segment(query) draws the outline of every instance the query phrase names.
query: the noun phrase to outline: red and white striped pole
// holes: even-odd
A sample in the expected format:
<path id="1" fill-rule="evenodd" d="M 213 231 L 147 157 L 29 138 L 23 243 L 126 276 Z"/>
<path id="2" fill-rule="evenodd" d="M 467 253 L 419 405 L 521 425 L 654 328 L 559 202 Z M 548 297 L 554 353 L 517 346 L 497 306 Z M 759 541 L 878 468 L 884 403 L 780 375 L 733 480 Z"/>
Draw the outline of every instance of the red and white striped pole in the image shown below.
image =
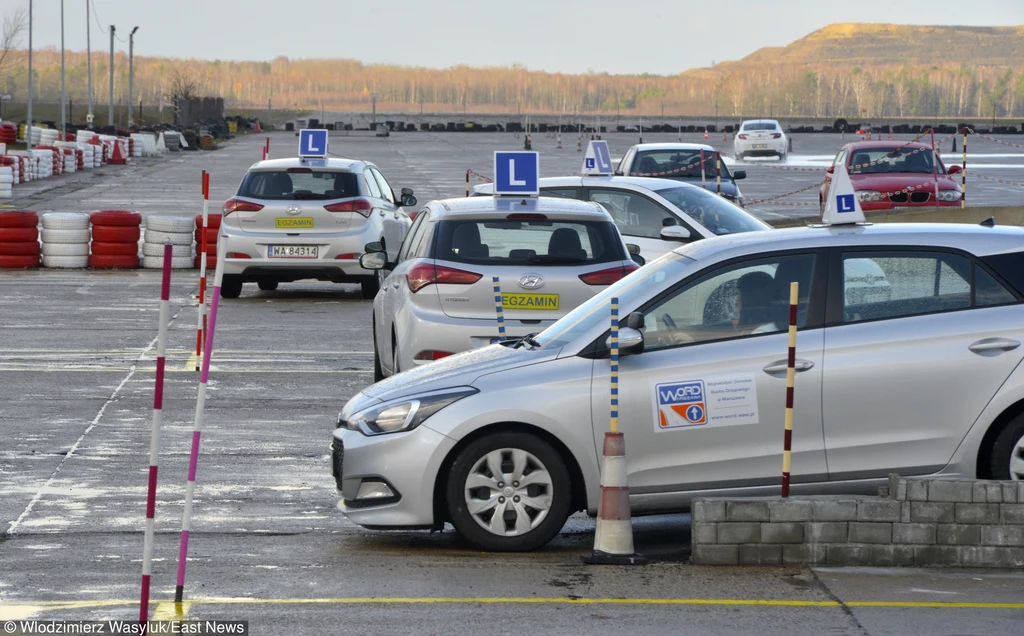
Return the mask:
<path id="1" fill-rule="evenodd" d="M 785 427 L 784 440 L 782 485 L 781 496 L 785 498 L 789 497 L 790 481 L 792 433 L 793 421 L 796 348 L 798 304 L 798 282 L 792 282 L 790 286 L 790 299 L 786 393 Z"/>
<path id="2" fill-rule="evenodd" d="M 168 242 L 164 248 L 158 335 L 153 417 L 151 438 L 145 532 L 139 621 L 148 622 L 153 541 L 154 537 L 156 490 L 157 482 L 159 445 L 166 358 L 166 344 L 169 314 L 169 302 L 172 256 L 172 246 Z"/>
<path id="3" fill-rule="evenodd" d="M 700 156 L 701 178 L 701 184 L 702 188 L 707 186 L 706 184 L 705 159 L 703 147 L 700 150 Z"/>
<path id="4" fill-rule="evenodd" d="M 202 178 L 203 206 L 202 211 L 202 227 L 200 245 L 201 250 L 200 263 L 200 279 L 197 322 L 196 359 L 195 371 L 200 371 L 200 359 L 202 354 L 203 340 L 203 335 L 206 330 L 207 317 L 206 312 L 205 294 L 207 283 L 207 248 L 209 188 L 209 174 L 203 169 Z"/>
<path id="5" fill-rule="evenodd" d="M 937 175 L 937 167 L 938 159 L 935 142 L 934 133 L 934 128 L 930 128 L 931 139 L 931 143 L 933 154 L 932 158 L 933 168 L 933 173 L 934 193 L 936 204 L 938 204 L 939 191 L 939 187 Z"/>
<path id="6" fill-rule="evenodd" d="M 194 427 L 187 480 L 185 503 L 179 552 L 175 602 L 182 603 L 194 492 L 201 433 L 207 392 L 208 377 L 223 275 L 226 242 L 218 241 L 217 263 L 209 319 L 209 330 L 206 335 L 202 360 L 202 366 L 194 422 Z"/>

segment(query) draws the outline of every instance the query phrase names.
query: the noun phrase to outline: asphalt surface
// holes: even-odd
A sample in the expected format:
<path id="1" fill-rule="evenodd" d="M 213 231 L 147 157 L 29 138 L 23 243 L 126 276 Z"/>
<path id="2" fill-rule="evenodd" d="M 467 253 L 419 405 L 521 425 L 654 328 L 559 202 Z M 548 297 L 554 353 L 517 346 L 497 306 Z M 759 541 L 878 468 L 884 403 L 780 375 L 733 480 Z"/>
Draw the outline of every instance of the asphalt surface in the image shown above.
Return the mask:
<path id="1" fill-rule="evenodd" d="M 154 613 L 160 618 L 247 620 L 255 634 L 649 633 L 654 634 L 1019 634 L 1024 632 L 1024 572 L 977 571 L 695 567 L 688 564 L 689 526 L 687 514 L 635 519 L 635 544 L 653 563 L 635 568 L 583 566 L 578 557 L 593 546 L 593 520 L 576 514 L 551 545 L 534 554 L 488 554 L 472 549 L 452 531 L 379 533 L 359 529 L 338 514 L 327 448 L 335 414 L 349 397 L 372 380 L 369 323 L 371 307 L 354 286 L 299 282 L 269 293 L 247 286 L 240 299 L 221 302 L 202 438 L 184 605 L 174 606 L 173 599 L 185 481 L 198 381 L 191 356 L 195 341 L 197 274 L 181 269 L 173 275 L 153 573 Z M 0 619 L 131 619 L 137 616 L 153 396 L 159 286 L 158 272 L 0 271 L 0 615 Z M 19 201 L 44 212 L 133 207 L 148 214 L 197 213 L 200 169 L 213 172 L 213 200 L 226 199 L 258 152 L 263 137 L 234 140 L 218 151 L 181 154 L 63 178 Z M 376 160 L 396 187 L 412 185 L 421 199 L 459 194 L 467 166 L 485 172 L 489 151 L 485 135 L 453 134 L 331 139 L 334 151 Z M 542 167 L 563 161 L 567 172 L 580 156 L 573 151 L 542 156 Z M 296 138 L 272 135 L 272 156 L 284 156 Z"/>

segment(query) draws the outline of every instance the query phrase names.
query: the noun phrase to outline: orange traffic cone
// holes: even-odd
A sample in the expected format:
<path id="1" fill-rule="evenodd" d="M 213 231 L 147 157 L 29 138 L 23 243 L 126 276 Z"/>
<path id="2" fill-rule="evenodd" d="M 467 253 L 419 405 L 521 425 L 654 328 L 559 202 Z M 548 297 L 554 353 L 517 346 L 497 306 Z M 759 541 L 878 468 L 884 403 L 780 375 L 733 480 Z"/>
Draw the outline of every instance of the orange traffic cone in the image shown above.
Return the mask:
<path id="1" fill-rule="evenodd" d="M 723 128 L 722 140 L 723 142 L 727 141 L 727 134 L 725 130 Z"/>
<path id="2" fill-rule="evenodd" d="M 603 449 L 603 469 L 601 475 L 600 497 L 596 529 L 594 549 L 592 553 L 581 557 L 584 563 L 622 565 L 646 563 L 646 558 L 634 552 L 631 517 L 627 485 L 624 438 L 622 433 L 605 432 Z"/>
<path id="3" fill-rule="evenodd" d="M 708 129 L 706 126 L 704 133 L 704 138 L 705 140 L 709 139 L 708 130 Z"/>
<path id="4" fill-rule="evenodd" d="M 114 141 L 112 153 L 108 163 L 112 165 L 124 165 L 129 162 L 122 151 L 122 140 L 119 138 Z"/>
<path id="5" fill-rule="evenodd" d="M 260 122 L 257 118 L 254 123 L 253 132 L 256 133 L 261 133 L 262 131 L 261 127 Z"/>

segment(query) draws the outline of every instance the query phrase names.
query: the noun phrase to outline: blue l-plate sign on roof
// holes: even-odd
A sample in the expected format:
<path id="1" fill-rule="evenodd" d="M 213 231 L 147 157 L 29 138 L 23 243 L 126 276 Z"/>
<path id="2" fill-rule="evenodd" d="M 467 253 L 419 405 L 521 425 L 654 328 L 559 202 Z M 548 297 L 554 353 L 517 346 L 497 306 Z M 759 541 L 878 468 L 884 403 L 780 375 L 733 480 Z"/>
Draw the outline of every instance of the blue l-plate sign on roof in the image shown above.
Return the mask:
<path id="1" fill-rule="evenodd" d="M 518 195 L 535 196 L 539 194 L 539 156 L 538 152 L 522 151 L 495 151 L 494 156 L 494 173 L 495 177 L 493 191 L 495 195 Z"/>
<path id="2" fill-rule="evenodd" d="M 301 129 L 299 135 L 299 149 L 298 156 L 303 158 L 308 157 L 323 158 L 327 156 L 328 152 L 328 131 L 324 129 Z"/>

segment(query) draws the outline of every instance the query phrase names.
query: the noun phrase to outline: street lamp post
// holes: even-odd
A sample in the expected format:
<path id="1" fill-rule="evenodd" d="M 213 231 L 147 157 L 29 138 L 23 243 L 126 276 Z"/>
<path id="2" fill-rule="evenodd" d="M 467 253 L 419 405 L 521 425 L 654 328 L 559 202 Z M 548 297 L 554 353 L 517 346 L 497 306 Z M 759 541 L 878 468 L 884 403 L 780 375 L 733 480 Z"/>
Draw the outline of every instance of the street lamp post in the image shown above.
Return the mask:
<path id="1" fill-rule="evenodd" d="M 88 129 L 93 129 L 94 114 L 93 111 L 93 92 L 91 62 L 91 41 L 90 2 L 87 0 L 86 4 L 87 24 L 87 63 L 88 85 L 88 111 L 86 120 Z"/>
<path id="2" fill-rule="evenodd" d="M 129 38 L 129 71 L 128 104 L 127 121 L 128 128 L 132 128 L 133 123 L 133 51 L 134 35 L 140 27 L 135 26 L 130 33 Z"/>
<path id="3" fill-rule="evenodd" d="M 28 47 L 28 86 L 27 121 L 25 139 L 28 149 L 32 149 L 33 145 L 32 138 L 32 131 L 33 119 L 32 115 L 33 97 L 33 89 L 32 34 L 33 30 L 32 17 L 33 1 L 29 0 Z"/>
<path id="4" fill-rule="evenodd" d="M 109 80 L 108 125 L 114 128 L 114 42 L 116 27 L 110 24 L 110 50 L 109 73 Z"/>

